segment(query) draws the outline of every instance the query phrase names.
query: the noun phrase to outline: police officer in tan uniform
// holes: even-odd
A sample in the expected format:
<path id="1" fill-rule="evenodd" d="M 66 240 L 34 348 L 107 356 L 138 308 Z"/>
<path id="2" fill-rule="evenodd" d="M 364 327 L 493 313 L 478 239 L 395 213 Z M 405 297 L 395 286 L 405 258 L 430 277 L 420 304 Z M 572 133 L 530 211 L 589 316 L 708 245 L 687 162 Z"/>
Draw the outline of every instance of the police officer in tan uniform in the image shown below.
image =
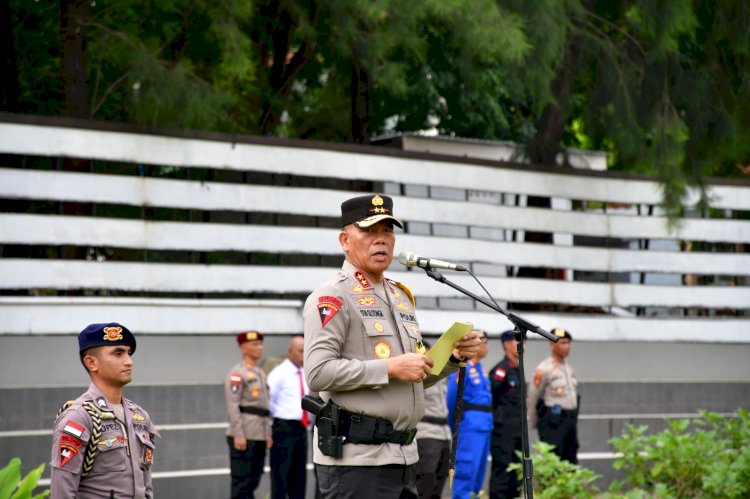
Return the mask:
<path id="1" fill-rule="evenodd" d="M 263 334 L 255 330 L 237 334 L 237 340 L 243 359 L 234 366 L 226 377 L 225 392 L 229 424 L 226 434 L 230 452 L 231 498 L 237 499 L 253 497 L 262 476 L 266 450 L 272 446 L 271 431 L 271 421 L 269 409 L 269 395 L 265 372 L 257 365 L 263 351 Z"/>
<path id="2" fill-rule="evenodd" d="M 424 387 L 457 370 L 458 358 L 472 358 L 479 349 L 480 340 L 476 333 L 470 333 L 457 343 L 451 361 L 441 373 L 431 374 L 432 360 L 426 356 L 411 294 L 404 286 L 384 278 L 383 273 L 392 262 L 395 239 L 393 225 L 404 226 L 393 214 L 391 197 L 378 195 L 366 195 L 347 200 L 342 205 L 342 229 L 338 239 L 346 257 L 342 269 L 309 296 L 304 306 L 304 362 L 309 389 L 319 392 L 326 406 L 316 418 L 314 462 L 322 498 L 384 498 L 417 497 L 415 464 L 418 459 L 415 428 L 424 413 Z"/>
<path id="3" fill-rule="evenodd" d="M 540 439 L 554 446 L 554 452 L 560 457 L 572 463 L 577 463 L 578 440 L 577 435 L 578 407 L 579 403 L 578 384 L 573 367 L 566 360 L 570 352 L 572 337 L 568 331 L 562 328 L 556 328 L 551 332 L 560 339 L 556 342 L 550 342 L 551 356 L 540 363 L 534 372 L 534 378 L 528 394 L 527 405 L 530 425 L 537 427 Z"/>
<path id="4" fill-rule="evenodd" d="M 154 440 L 159 434 L 146 411 L 122 395 L 122 388 L 132 380 L 133 356 L 137 341 L 127 328 L 118 323 L 91 324 L 78 335 L 80 360 L 90 376 L 91 382 L 87 391 L 75 400 L 64 405 L 55 421 L 52 445 L 51 498 L 56 499 L 114 497 L 148 499 L 153 498 L 151 471 L 155 447 Z"/>
<path id="5" fill-rule="evenodd" d="M 417 488 L 421 499 L 440 499 L 449 471 L 452 432 L 448 423 L 447 386 L 449 378 L 445 377 L 425 390 L 425 407 L 424 416 L 417 426 L 418 439 L 417 439 L 419 459 L 416 469 Z"/>

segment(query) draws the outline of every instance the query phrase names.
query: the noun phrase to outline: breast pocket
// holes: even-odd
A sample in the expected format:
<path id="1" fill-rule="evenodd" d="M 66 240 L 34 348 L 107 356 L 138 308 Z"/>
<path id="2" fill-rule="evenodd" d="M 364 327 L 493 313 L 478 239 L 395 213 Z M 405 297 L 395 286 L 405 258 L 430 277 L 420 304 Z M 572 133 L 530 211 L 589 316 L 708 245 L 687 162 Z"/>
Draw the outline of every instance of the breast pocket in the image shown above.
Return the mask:
<path id="1" fill-rule="evenodd" d="M 91 473 L 92 475 L 102 473 L 120 472 L 126 470 L 127 455 L 126 442 L 120 434 L 120 439 L 113 437 L 104 438 L 97 443 L 98 450 Z"/>
<path id="2" fill-rule="evenodd" d="M 394 338 L 393 332 L 389 323 L 384 320 L 363 320 L 365 332 L 364 353 L 366 359 L 386 359 L 390 357 L 392 353 Z"/>

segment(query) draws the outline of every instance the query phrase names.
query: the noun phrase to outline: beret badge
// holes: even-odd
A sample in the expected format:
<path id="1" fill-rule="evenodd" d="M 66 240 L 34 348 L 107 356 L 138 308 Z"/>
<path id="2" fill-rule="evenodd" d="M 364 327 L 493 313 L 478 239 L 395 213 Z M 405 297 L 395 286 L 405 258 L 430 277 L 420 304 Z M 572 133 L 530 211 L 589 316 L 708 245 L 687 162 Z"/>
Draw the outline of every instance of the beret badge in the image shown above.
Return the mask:
<path id="1" fill-rule="evenodd" d="M 104 335 L 103 339 L 107 341 L 116 341 L 124 339 L 122 333 L 122 328 L 118 326 L 113 326 L 111 327 L 107 327 L 103 328 Z"/>

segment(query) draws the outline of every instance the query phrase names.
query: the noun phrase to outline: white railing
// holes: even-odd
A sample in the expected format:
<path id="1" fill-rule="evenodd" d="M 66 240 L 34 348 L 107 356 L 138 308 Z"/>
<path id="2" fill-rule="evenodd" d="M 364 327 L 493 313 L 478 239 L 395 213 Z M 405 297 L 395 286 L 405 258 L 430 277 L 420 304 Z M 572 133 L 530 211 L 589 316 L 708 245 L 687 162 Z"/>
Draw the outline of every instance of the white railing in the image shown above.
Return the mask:
<path id="1" fill-rule="evenodd" d="M 602 314 L 524 313 L 547 327 L 563 325 L 580 332 L 578 338 L 594 340 L 630 340 L 750 342 L 750 322 L 744 314 L 750 306 L 750 288 L 745 284 L 750 254 L 733 251 L 750 241 L 750 222 L 731 219 L 685 218 L 676 230 L 670 230 L 664 217 L 618 212 L 544 209 L 469 201 L 477 191 L 518 195 L 540 195 L 562 200 L 655 205 L 661 196 L 655 181 L 591 174 L 524 169 L 518 165 L 495 165 L 480 161 L 431 159 L 426 155 L 379 154 L 372 148 L 346 150 L 176 137 L 0 122 L 0 153 L 48 157 L 72 157 L 92 160 L 354 180 L 465 191 L 465 201 L 393 195 L 396 214 L 414 226 L 448 226 L 473 237 L 435 236 L 424 230 L 398 234 L 396 252 L 408 250 L 471 266 L 495 298 L 503 302 L 601 308 Z M 131 261 L 96 261 L 7 257 L 0 259 L 0 290 L 6 294 L 49 294 L 49 290 L 87 290 L 84 294 L 116 295 L 120 292 L 141 294 L 145 298 L 10 296 L 0 297 L 0 334 L 57 334 L 76 330 L 80 323 L 115 306 L 140 331 L 167 335 L 175 323 L 186 333 L 228 333 L 252 310 L 254 325 L 272 333 L 300 330 L 301 300 L 194 299 L 194 293 L 303 296 L 335 271 L 334 267 L 208 264 Z M 252 212 L 337 218 L 340 203 L 355 193 L 335 189 L 179 180 L 100 173 L 81 173 L 0 167 L 0 198 L 21 201 L 80 202 L 215 212 Z M 157 251 L 262 253 L 330 257 L 340 255 L 336 229 L 307 226 L 180 222 L 9 212 L 0 214 L 0 245 L 73 246 Z M 506 327 L 486 310 L 447 307 L 439 300 L 460 298 L 456 291 L 394 264 L 391 276 L 408 284 L 419 298 L 435 300 L 441 305 L 419 310 L 423 331 L 437 333 L 459 316 L 485 324 L 495 334 Z M 510 231 L 536 231 L 624 240 L 633 243 L 619 248 L 537 244 L 508 240 Z M 750 185 L 710 185 L 711 206 L 730 211 L 750 211 Z M 509 277 L 506 269 L 521 267 L 564 269 L 566 280 Z M 571 279 L 575 271 L 618 275 L 629 282 L 582 282 Z M 636 239 L 668 241 L 670 250 L 638 250 Z M 638 272 L 672 277 L 667 284 L 639 284 Z M 725 285 L 683 286 L 683 276 L 711 278 Z M 700 309 L 727 317 L 685 317 L 684 309 Z M 706 245 L 706 251 L 680 251 L 680 240 Z M 633 316 L 634 309 L 662 309 L 659 317 Z M 146 298 L 152 293 L 183 294 L 182 298 Z M 455 282 L 476 289 L 469 277 L 456 275 Z"/>

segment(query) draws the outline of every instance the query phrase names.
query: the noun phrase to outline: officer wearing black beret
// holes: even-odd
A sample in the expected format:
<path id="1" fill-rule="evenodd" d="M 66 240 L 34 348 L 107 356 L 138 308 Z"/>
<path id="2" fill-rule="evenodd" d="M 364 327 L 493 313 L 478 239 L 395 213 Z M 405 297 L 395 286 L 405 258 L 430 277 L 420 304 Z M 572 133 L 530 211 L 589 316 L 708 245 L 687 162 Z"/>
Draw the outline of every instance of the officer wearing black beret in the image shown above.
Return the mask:
<path id="1" fill-rule="evenodd" d="M 432 361 L 426 355 L 411 293 L 405 286 L 385 278 L 384 273 L 392 261 L 395 242 L 394 226 L 403 228 L 403 223 L 393 214 L 393 200 L 386 195 L 370 194 L 345 200 L 341 206 L 341 231 L 338 238 L 345 257 L 342 269 L 312 292 L 304 305 L 304 365 L 309 389 L 318 392 L 327 405 L 321 411 L 336 411 L 333 418 L 317 417 L 313 459 L 322 498 L 378 499 L 389 497 L 417 497 L 416 464 L 418 457 L 415 426 L 424 414 L 424 389 L 459 368 L 456 362 L 451 363 L 440 373 L 432 373 Z M 455 357 L 474 357 L 479 349 L 480 341 L 477 333 L 473 332 L 456 343 Z"/>
<path id="2" fill-rule="evenodd" d="M 151 471 L 155 448 L 155 439 L 159 434 L 146 411 L 122 395 L 123 387 L 133 379 L 133 354 L 136 348 L 136 339 L 127 327 L 117 323 L 99 323 L 87 326 L 78 336 L 79 357 L 91 380 L 88 390 L 77 399 L 66 403 L 58 414 L 54 427 L 52 447 L 51 498 L 127 497 L 138 498 L 153 498 Z M 121 467 L 111 464 L 122 463 Z"/>

